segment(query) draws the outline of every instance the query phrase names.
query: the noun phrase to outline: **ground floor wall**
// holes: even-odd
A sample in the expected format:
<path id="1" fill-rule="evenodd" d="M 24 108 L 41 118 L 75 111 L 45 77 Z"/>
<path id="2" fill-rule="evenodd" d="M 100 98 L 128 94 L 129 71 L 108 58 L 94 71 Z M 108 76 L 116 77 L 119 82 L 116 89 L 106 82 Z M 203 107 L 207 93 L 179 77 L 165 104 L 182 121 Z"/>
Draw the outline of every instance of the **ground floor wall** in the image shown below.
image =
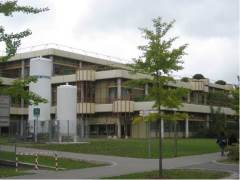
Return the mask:
<path id="1" fill-rule="evenodd" d="M 77 135 L 81 138 L 118 138 L 122 138 L 129 137 L 136 138 L 159 137 L 159 122 L 155 121 L 150 123 L 147 123 L 143 121 L 137 124 L 133 124 L 133 117 L 139 113 L 114 113 L 106 112 L 106 113 L 84 114 L 86 115 L 77 114 Z M 202 120 L 199 118 L 198 120 L 194 119 L 181 120 L 177 121 L 177 127 L 176 131 L 178 137 L 190 137 L 195 135 L 199 132 L 209 127 L 209 121 L 211 121 L 206 113 Z M 13 136 L 28 136 L 30 131 L 29 130 L 29 126 L 28 119 L 27 115 L 11 115 L 10 126 L 0 128 L 0 134 L 5 134 Z M 174 137 L 174 122 L 170 121 L 166 121 L 162 120 L 162 128 L 160 132 L 162 133 L 162 137 Z M 49 133 L 54 133 L 57 131 L 50 128 Z M 51 116 L 52 120 L 50 121 L 54 122 L 55 116 L 53 115 Z"/>
<path id="2" fill-rule="evenodd" d="M 163 120 L 162 124 L 162 128 L 160 132 L 159 131 L 159 123 L 155 121 L 156 122 L 151 122 L 149 123 L 145 122 L 141 122 L 137 124 L 132 124 L 132 128 L 131 130 L 133 139 L 134 138 L 140 138 L 155 137 L 159 137 L 159 133 L 161 132 L 162 133 L 162 137 L 174 137 L 175 133 L 174 128 L 174 122 L 169 121 L 165 121 Z M 193 136 L 196 132 L 202 129 L 204 129 L 208 127 L 208 125 L 206 121 L 187 121 L 189 122 L 179 120 L 178 122 L 177 120 L 176 131 L 176 135 L 179 137 L 189 137 Z"/>

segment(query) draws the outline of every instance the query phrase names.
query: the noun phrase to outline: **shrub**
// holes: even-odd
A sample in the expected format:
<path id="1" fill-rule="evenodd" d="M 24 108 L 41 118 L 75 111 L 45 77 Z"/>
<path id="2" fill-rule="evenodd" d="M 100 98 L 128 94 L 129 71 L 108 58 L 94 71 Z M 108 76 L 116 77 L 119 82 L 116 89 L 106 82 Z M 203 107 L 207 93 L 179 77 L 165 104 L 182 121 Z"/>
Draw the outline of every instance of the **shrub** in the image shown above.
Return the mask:
<path id="1" fill-rule="evenodd" d="M 205 79 L 205 77 L 201 74 L 195 74 L 193 77 L 193 79 Z"/>
<path id="2" fill-rule="evenodd" d="M 226 85 L 226 82 L 222 80 L 219 80 L 215 82 L 215 84 L 224 85 Z"/>
<path id="3" fill-rule="evenodd" d="M 228 146 L 227 149 L 229 151 L 228 156 L 228 158 L 232 160 L 237 161 L 239 160 L 239 144 L 234 144 L 236 145 Z"/>
<path id="4" fill-rule="evenodd" d="M 188 77 L 184 77 L 180 79 L 182 80 L 180 81 L 185 82 L 189 82 L 189 78 Z"/>

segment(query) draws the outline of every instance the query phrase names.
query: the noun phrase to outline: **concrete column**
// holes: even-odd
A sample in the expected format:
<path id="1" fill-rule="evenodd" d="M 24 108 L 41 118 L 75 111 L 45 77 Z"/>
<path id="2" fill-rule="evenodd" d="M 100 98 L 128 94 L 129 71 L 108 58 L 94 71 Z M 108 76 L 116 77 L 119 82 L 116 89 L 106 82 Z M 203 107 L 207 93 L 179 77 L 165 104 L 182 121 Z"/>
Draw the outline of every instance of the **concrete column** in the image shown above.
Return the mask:
<path id="1" fill-rule="evenodd" d="M 81 93 L 80 102 L 84 102 L 84 91 L 83 82 L 84 81 L 80 82 L 80 91 Z M 82 62 L 79 62 L 79 69 L 83 68 L 82 67 Z"/>
<path id="2" fill-rule="evenodd" d="M 204 104 L 206 105 L 208 103 L 207 100 L 207 93 L 204 93 Z"/>
<path id="3" fill-rule="evenodd" d="M 85 137 L 88 138 L 89 138 L 89 128 L 88 119 L 86 119 L 85 122 L 85 132 L 86 130 Z"/>
<path id="4" fill-rule="evenodd" d="M 82 118 L 80 118 L 80 137 L 83 138 L 84 138 L 84 123 Z"/>
<path id="5" fill-rule="evenodd" d="M 82 62 L 80 60 L 79 65 L 80 70 L 82 67 Z"/>
<path id="6" fill-rule="evenodd" d="M 190 103 L 191 101 L 191 92 L 188 92 L 187 97 L 187 103 Z"/>
<path id="7" fill-rule="evenodd" d="M 20 135 L 23 136 L 24 134 L 24 120 L 23 115 L 21 115 L 20 128 Z"/>
<path id="8" fill-rule="evenodd" d="M 185 138 L 188 138 L 189 136 L 189 121 L 188 116 L 185 121 Z"/>
<path id="9" fill-rule="evenodd" d="M 148 94 L 148 84 L 145 84 L 145 96 L 149 95 Z"/>
<path id="10" fill-rule="evenodd" d="M 163 139 L 164 137 L 164 120 L 161 120 L 161 135 Z"/>
<path id="11" fill-rule="evenodd" d="M 24 120 L 23 115 L 21 115 L 20 126 L 20 136 L 23 136 L 24 134 L 24 124 L 23 126 Z M 25 62 L 23 59 L 21 62 L 21 78 L 24 78 L 25 74 Z M 24 106 L 24 102 L 23 98 L 21 98 L 20 103 L 21 111 L 23 111 Z"/>
<path id="12" fill-rule="evenodd" d="M 209 114 L 207 114 L 206 127 L 209 128 L 210 127 L 209 120 L 210 119 Z"/>
<path id="13" fill-rule="evenodd" d="M 23 79 L 25 72 L 25 61 L 23 59 L 21 62 L 21 76 Z"/>
<path id="14" fill-rule="evenodd" d="M 120 99 L 121 99 L 121 86 L 122 82 L 120 78 L 118 78 L 117 81 L 117 98 Z"/>
<path id="15" fill-rule="evenodd" d="M 55 72 L 54 70 L 54 66 L 52 66 L 52 74 L 51 72 L 52 76 L 53 76 Z M 51 59 L 53 64 L 54 64 L 54 60 L 53 56 L 50 56 L 49 59 Z"/>
<path id="16" fill-rule="evenodd" d="M 120 119 L 121 118 L 117 119 L 117 134 L 118 138 L 121 138 L 121 123 Z"/>

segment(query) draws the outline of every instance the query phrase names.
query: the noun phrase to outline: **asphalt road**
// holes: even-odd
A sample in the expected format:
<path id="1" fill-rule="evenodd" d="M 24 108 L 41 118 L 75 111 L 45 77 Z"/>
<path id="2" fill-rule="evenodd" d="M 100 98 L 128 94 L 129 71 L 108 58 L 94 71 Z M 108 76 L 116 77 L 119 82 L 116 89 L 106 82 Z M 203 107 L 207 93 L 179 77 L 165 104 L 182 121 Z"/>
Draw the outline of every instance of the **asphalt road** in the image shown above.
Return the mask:
<path id="1" fill-rule="evenodd" d="M 52 156 L 57 152 L 58 156 L 77 160 L 81 160 L 106 163 L 108 164 L 106 166 L 90 168 L 69 170 L 65 171 L 57 171 L 41 170 L 35 171 L 36 170 L 29 171 L 35 174 L 32 174 L 13 177 L 16 179 L 93 179 L 105 177 L 109 177 L 138 172 L 149 171 L 158 169 L 158 159 L 150 159 L 132 158 L 100 155 L 75 153 L 44 150 L 17 147 L 17 153 L 36 153 L 43 154 L 48 156 Z M 184 168 L 191 169 L 203 169 L 223 171 L 227 171 L 232 173 L 230 178 L 234 179 L 238 179 L 239 176 L 238 165 L 227 165 L 220 163 L 218 163 L 215 161 L 225 158 L 220 156 L 220 152 L 200 155 L 179 157 L 175 158 L 163 159 L 163 168 L 166 169 Z M 12 149 L 6 146 L 1 146 L 1 150 L 8 151 Z"/>
<path id="2" fill-rule="evenodd" d="M 149 171 L 158 169 L 158 159 L 151 159 L 131 158 L 111 156 L 100 155 L 86 154 L 75 153 L 65 152 L 57 152 L 58 156 L 77 160 L 81 160 L 107 163 L 108 165 L 100 167 L 62 171 L 50 171 L 46 170 L 30 171 L 36 173 L 34 174 L 26 175 L 14 177 L 20 179 L 52 179 L 50 178 L 59 179 L 93 179 L 98 178 L 115 176 L 132 173 L 138 172 Z M 219 170 L 223 169 L 224 170 L 232 172 L 237 173 L 236 169 L 228 168 L 221 166 L 220 169 L 216 166 L 216 162 L 213 166 L 211 162 L 222 159 L 224 158 L 220 156 L 220 153 L 212 153 L 208 154 L 189 156 L 165 159 L 163 161 L 163 169 L 186 168 L 197 168 L 208 169 Z M 57 151 L 42 150 L 27 148 L 18 148 L 16 152 L 33 153 L 41 153 L 47 155 L 52 155 Z M 7 146 L 6 148 L 1 147 L 2 150 L 7 150 Z"/>

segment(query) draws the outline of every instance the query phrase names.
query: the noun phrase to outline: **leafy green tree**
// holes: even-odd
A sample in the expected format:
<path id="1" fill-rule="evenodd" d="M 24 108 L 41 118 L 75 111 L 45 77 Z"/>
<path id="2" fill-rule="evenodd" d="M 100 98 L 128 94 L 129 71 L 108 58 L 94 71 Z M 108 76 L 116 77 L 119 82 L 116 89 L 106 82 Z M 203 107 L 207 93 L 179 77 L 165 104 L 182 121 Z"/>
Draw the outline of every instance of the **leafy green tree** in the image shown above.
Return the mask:
<path id="1" fill-rule="evenodd" d="M 6 56 L 0 57 L 0 61 L 6 61 L 13 56 L 14 56 L 17 50 L 17 49 L 21 44 L 21 39 L 28 36 L 32 34 L 32 32 L 28 29 L 18 33 L 6 33 L 4 26 L 0 24 L 0 44 L 1 42 L 5 43 L 6 51 Z M 36 8 L 29 6 L 19 6 L 17 0 L 11 0 L 7 1 L 0 1 L 0 14 L 2 14 L 5 16 L 12 17 L 14 12 L 20 12 L 28 14 L 36 14 L 48 10 L 48 8 Z"/>
<path id="2" fill-rule="evenodd" d="M 150 84 L 149 89 L 149 95 L 155 102 L 153 107 L 157 109 L 157 113 L 151 113 L 149 116 L 149 121 L 152 119 L 157 120 L 159 127 L 159 176 L 162 176 L 162 139 L 160 131 L 161 131 L 161 125 L 160 121 L 165 118 L 166 118 L 166 114 L 163 113 L 162 108 L 163 107 L 171 108 L 176 110 L 180 107 L 182 103 L 182 99 L 186 94 L 186 90 L 182 88 L 168 88 L 167 84 L 170 82 L 175 82 L 174 78 L 170 76 L 173 71 L 177 71 L 183 69 L 182 65 L 183 61 L 181 60 L 184 54 L 185 56 L 185 51 L 187 44 L 182 45 L 177 48 L 172 47 L 173 42 L 178 38 L 176 37 L 170 38 L 166 38 L 166 35 L 171 28 L 172 28 L 175 21 L 168 22 L 163 22 L 161 18 L 159 17 L 153 20 L 153 29 L 141 28 L 143 35 L 147 42 L 146 45 L 140 46 L 138 48 L 142 51 L 142 55 L 138 59 L 134 59 L 134 63 L 130 65 L 133 73 L 142 73 L 152 75 L 152 78 L 148 79 L 141 79 L 129 81 L 127 84 L 132 86 L 135 85 L 143 85 L 147 83 Z"/>
<path id="3" fill-rule="evenodd" d="M 230 94 L 226 92 L 222 91 L 217 91 L 213 92 L 209 92 L 208 95 L 208 104 L 214 106 L 223 106 L 227 107 L 231 106 L 232 97 L 231 99 L 229 96 Z"/>
<path id="4" fill-rule="evenodd" d="M 184 77 L 180 79 L 182 80 L 180 81 L 185 82 L 189 82 L 189 78 L 188 77 Z"/>
<path id="5" fill-rule="evenodd" d="M 0 81 L 0 94 L 10 95 L 11 97 L 16 98 L 23 98 L 26 103 L 31 104 L 35 104 L 42 103 L 46 102 L 46 99 L 42 98 L 36 94 L 27 90 L 27 86 L 32 82 L 33 83 L 37 81 L 37 79 L 32 77 L 29 77 L 31 78 L 16 80 L 14 81 L 11 87 L 6 87 L 1 85 L 3 84 Z M 5 50 L 6 55 L 0 57 L 0 63 L 8 60 L 17 53 L 17 49 L 21 44 L 21 39 L 30 35 L 31 31 L 28 29 L 24 31 L 17 33 L 7 33 L 3 25 L 0 24 L 0 43 L 4 43 L 6 51 Z M 12 0 L 4 1 L 0 0 L 0 15 L 2 14 L 3 16 L 12 17 L 14 12 L 15 13 L 20 12 L 28 14 L 35 14 L 46 11 L 49 9 L 47 8 L 36 8 L 29 6 L 22 6 L 18 5 L 18 1 L 16 0 Z"/>
<path id="6" fill-rule="evenodd" d="M 228 128 L 230 132 L 228 134 L 231 136 L 235 136 L 236 139 L 238 139 L 239 135 L 239 86 L 236 86 L 231 92 L 231 99 L 230 103 L 231 101 L 230 107 L 235 111 L 234 120 L 230 125 L 228 122 Z"/>
<path id="7" fill-rule="evenodd" d="M 237 116 L 239 117 L 239 87 L 234 87 L 236 88 L 232 90 L 231 93 L 232 99 L 231 104 L 231 108 L 235 111 Z"/>
<path id="8" fill-rule="evenodd" d="M 213 92 L 209 93 L 208 100 L 210 106 L 211 104 L 211 108 L 210 119 L 211 119 L 210 123 L 210 127 L 208 131 L 208 136 L 211 137 L 216 137 L 222 132 L 223 132 L 229 137 L 232 135 L 238 137 L 239 129 L 239 125 L 238 127 L 239 121 L 239 88 L 236 87 L 235 89 L 231 90 L 229 94 L 222 92 Z M 226 115 L 222 113 L 221 108 L 221 106 L 226 106 L 231 108 L 235 111 L 235 115 L 231 117 Z M 213 106 L 218 106 L 218 108 L 214 110 Z"/>
<path id="9" fill-rule="evenodd" d="M 221 107 L 219 107 L 216 109 L 214 109 L 211 105 L 210 109 L 211 107 L 210 117 L 211 121 L 210 122 L 210 127 L 209 131 L 213 134 L 210 136 L 215 137 L 217 137 L 222 132 L 224 132 L 226 135 L 226 119 L 225 115 L 221 112 Z"/>
<path id="10" fill-rule="evenodd" d="M 30 83 L 34 83 L 38 80 L 34 77 L 29 77 L 25 79 L 21 79 L 15 80 L 11 86 L 3 87 L 5 88 L 0 88 L 0 94 L 3 95 L 8 95 L 15 99 L 20 101 L 21 97 L 23 99 L 26 104 L 32 105 L 36 105 L 39 103 L 46 103 L 47 101 L 46 99 L 42 98 L 38 95 L 30 91 L 26 90 L 26 88 Z M 0 81 L 0 86 L 2 85 Z"/>

